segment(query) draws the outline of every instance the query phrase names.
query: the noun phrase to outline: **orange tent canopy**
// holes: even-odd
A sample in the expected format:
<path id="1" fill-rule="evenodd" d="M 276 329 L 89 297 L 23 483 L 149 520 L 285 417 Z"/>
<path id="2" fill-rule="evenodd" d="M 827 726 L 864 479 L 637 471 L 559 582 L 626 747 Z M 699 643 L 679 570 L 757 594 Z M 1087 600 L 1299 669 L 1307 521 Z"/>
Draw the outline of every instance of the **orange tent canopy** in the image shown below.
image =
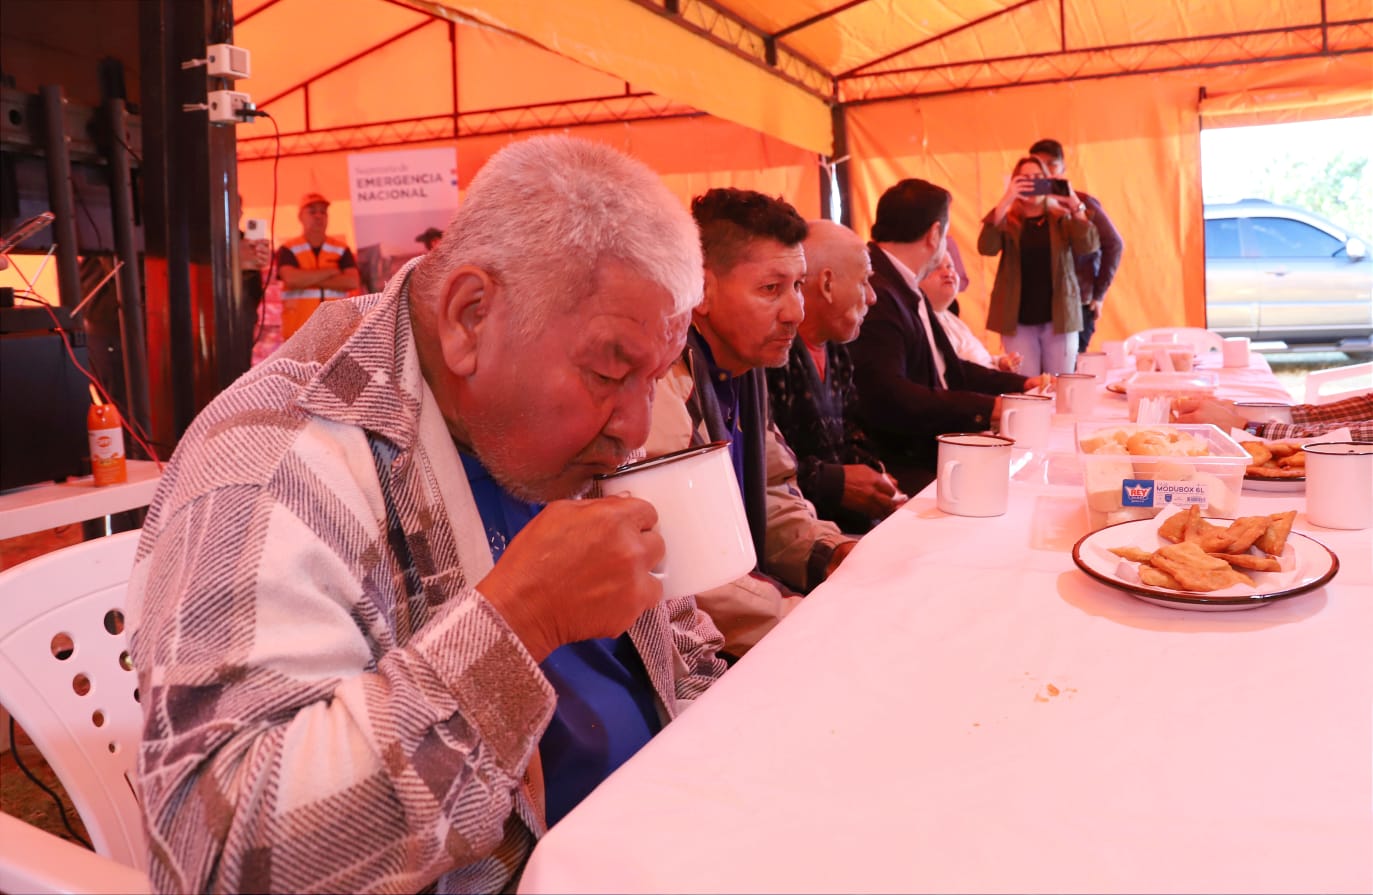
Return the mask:
<path id="1" fill-rule="evenodd" d="M 384 146 L 457 145 L 461 183 L 498 147 L 529 132 L 565 129 L 618 146 L 650 163 L 683 200 L 713 185 L 735 185 L 787 196 L 807 216 L 818 216 L 830 160 L 850 183 L 853 227 L 866 237 L 877 196 L 899 178 L 919 175 L 954 192 L 953 238 L 972 247 L 979 219 L 1001 194 L 1011 165 L 1036 138 L 1055 136 L 1069 148 L 1069 178 L 1103 202 L 1128 246 L 1100 328 L 1104 339 L 1156 325 L 1205 324 L 1199 136 L 1202 127 L 1373 113 L 1373 13 L 1366 0 L 1171 0 L 1148 7 L 1089 0 L 718 0 L 591 0 L 568 4 L 507 0 L 235 0 L 236 42 L 253 50 L 254 77 L 243 83 L 281 128 L 278 235 L 293 232 L 296 196 L 315 188 L 336 198 L 334 228 L 347 232 L 346 154 Z M 240 180 L 249 214 L 266 217 L 278 144 L 268 121 L 240 128 Z M 973 282 L 962 303 L 969 323 L 979 328 L 995 263 L 965 250 Z"/>

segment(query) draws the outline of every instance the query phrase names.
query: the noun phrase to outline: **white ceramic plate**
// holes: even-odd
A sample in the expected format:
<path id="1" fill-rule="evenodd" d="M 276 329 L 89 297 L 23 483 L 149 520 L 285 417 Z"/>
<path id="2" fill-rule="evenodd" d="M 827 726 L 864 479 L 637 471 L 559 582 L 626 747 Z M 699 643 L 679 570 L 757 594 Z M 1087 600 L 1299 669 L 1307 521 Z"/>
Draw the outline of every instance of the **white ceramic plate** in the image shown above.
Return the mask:
<path id="1" fill-rule="evenodd" d="M 1295 478 L 1271 478 L 1245 475 L 1241 488 L 1246 491 L 1265 492 L 1295 493 L 1304 492 L 1306 483 L 1305 477 Z"/>
<path id="2" fill-rule="evenodd" d="M 1325 545 L 1295 530 L 1290 533 L 1282 559 L 1287 572 L 1246 572 L 1256 583 L 1258 587 L 1237 586 L 1208 593 L 1191 592 L 1150 586 L 1122 574 L 1122 570 L 1137 566 L 1110 553 L 1110 547 L 1134 546 L 1151 551 L 1168 543 L 1157 535 L 1160 518 L 1129 521 L 1106 527 L 1082 537 L 1073 548 L 1073 560 L 1082 571 L 1101 582 L 1124 591 L 1141 600 L 1170 608 L 1205 611 L 1230 611 L 1256 608 L 1274 601 L 1295 596 L 1325 584 L 1339 571 L 1338 559 Z M 1215 519 L 1214 524 L 1228 525 L 1231 520 Z"/>

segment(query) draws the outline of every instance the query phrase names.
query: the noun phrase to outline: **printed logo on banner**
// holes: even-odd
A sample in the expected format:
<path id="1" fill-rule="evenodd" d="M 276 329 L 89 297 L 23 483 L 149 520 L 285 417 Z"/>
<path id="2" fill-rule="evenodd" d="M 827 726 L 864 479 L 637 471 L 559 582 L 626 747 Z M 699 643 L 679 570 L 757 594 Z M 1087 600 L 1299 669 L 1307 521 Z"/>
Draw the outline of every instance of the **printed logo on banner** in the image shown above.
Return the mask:
<path id="1" fill-rule="evenodd" d="M 1139 508 L 1160 508 L 1172 505 L 1185 507 L 1195 505 L 1205 508 L 1208 504 L 1205 484 L 1196 482 L 1162 481 L 1135 479 L 1123 479 L 1122 484 L 1121 506 Z"/>

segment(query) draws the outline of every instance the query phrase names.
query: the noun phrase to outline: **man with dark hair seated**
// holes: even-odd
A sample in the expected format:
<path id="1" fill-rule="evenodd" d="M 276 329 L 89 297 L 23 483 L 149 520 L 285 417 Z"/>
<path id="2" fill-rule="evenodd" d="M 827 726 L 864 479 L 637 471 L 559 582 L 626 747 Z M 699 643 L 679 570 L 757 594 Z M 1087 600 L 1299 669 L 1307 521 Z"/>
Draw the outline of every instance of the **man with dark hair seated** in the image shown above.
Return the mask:
<path id="1" fill-rule="evenodd" d="M 875 297 L 870 284 L 871 262 L 864 241 L 848 227 L 826 220 L 814 220 L 804 242 L 807 270 L 804 286 L 805 314 L 785 365 L 766 371 L 774 420 L 798 458 L 800 487 L 822 518 L 836 522 L 846 533 L 863 534 L 906 499 L 885 471 L 859 421 L 852 362 L 845 343 L 853 342 Z"/>
<path id="2" fill-rule="evenodd" d="M 906 493 L 915 494 L 934 479 L 938 434 L 987 430 L 1000 418 L 1000 393 L 1031 390 L 1052 377 L 1027 378 L 1015 373 L 995 371 L 958 357 L 919 287 L 920 280 L 942 259 L 952 196 L 944 189 L 920 179 L 905 179 L 887 190 L 880 198 L 869 248 L 873 269 L 872 282 L 877 298 L 852 349 L 862 421 L 886 466 Z"/>
<path id="3" fill-rule="evenodd" d="M 694 311 L 685 351 L 659 383 L 647 453 L 654 456 L 708 441 L 728 441 L 758 559 L 756 573 L 696 598 L 725 636 L 725 650 L 736 657 L 749 649 L 799 603 L 800 596 L 827 578 L 855 543 L 832 523 L 819 518 L 796 484 L 796 459 L 771 420 L 763 368 L 784 365 L 803 316 L 801 286 L 807 271 L 802 245 L 808 225 L 787 202 L 751 191 L 715 188 L 692 201 L 692 213 L 700 230 L 704 261 L 704 298 Z"/>

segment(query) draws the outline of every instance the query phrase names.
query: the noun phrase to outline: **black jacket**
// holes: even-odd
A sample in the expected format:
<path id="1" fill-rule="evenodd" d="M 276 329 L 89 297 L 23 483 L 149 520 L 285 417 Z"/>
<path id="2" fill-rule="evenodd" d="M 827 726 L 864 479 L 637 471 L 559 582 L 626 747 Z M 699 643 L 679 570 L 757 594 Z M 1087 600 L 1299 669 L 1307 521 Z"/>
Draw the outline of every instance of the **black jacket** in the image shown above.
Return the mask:
<path id="1" fill-rule="evenodd" d="M 871 279 L 877 301 L 868 313 L 857 340 L 850 347 L 859 399 L 860 417 L 881 458 L 909 494 L 933 478 L 937 451 L 937 434 L 982 431 L 990 428 L 995 396 L 1005 392 L 1023 392 L 1026 376 L 989 369 L 958 357 L 923 294 L 911 289 L 883 250 L 871 243 L 869 249 L 874 272 Z M 936 364 L 916 308 L 924 301 L 933 329 L 934 340 L 943 357 L 947 388 L 939 388 Z"/>

